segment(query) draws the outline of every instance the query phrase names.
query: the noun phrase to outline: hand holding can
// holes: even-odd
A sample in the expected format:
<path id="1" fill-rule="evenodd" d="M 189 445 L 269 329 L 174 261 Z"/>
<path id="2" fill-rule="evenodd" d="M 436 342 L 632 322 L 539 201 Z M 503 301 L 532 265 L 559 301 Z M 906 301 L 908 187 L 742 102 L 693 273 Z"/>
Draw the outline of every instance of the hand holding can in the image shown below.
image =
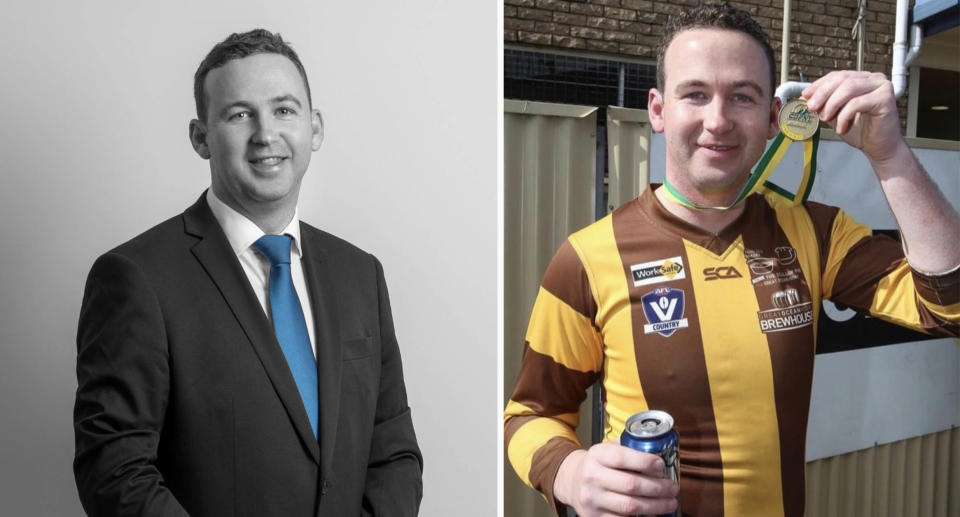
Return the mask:
<path id="1" fill-rule="evenodd" d="M 663 473 L 664 477 L 673 481 L 679 483 L 678 434 L 674 428 L 673 417 L 664 411 L 650 410 L 633 415 L 627 421 L 620 439 L 621 445 L 628 447 L 635 450 L 658 456 L 663 460 L 664 468 Z M 677 517 L 681 516 L 679 504 L 674 512 L 667 514 L 661 514 L 661 517 Z"/>
<path id="2" fill-rule="evenodd" d="M 554 482 L 554 496 L 561 502 L 573 508 L 580 517 L 589 517 L 603 515 L 629 516 L 659 514 L 670 511 L 677 507 L 678 487 L 676 483 L 661 476 L 666 467 L 660 457 L 634 450 L 615 443 L 606 442 L 594 445 L 587 450 L 577 450 L 568 455 L 561 464 Z"/>

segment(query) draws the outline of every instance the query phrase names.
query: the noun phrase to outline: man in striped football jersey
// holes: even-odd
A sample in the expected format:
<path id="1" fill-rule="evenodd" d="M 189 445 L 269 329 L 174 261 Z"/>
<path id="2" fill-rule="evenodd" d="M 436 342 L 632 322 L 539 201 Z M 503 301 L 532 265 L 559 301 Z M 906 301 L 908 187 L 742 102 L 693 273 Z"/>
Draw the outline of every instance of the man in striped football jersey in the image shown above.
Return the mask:
<path id="1" fill-rule="evenodd" d="M 648 94 L 651 126 L 666 137 L 666 180 L 688 205 L 656 185 L 601 220 L 569 236 L 549 265 L 531 315 L 521 370 L 505 414 L 505 448 L 522 481 L 541 491 L 558 512 L 569 506 L 582 516 L 656 514 L 675 510 L 678 496 L 684 515 L 804 515 L 804 451 L 820 303 L 827 298 L 876 317 L 934 335 L 957 336 L 960 317 L 960 218 L 914 157 L 902 136 L 892 85 L 880 74 L 832 71 L 802 92 L 810 109 L 869 160 L 898 223 L 904 245 L 872 232 L 837 208 L 809 201 L 795 206 L 775 194 L 755 194 L 733 204 L 766 144 L 778 131 L 773 52 L 761 28 L 747 14 L 726 4 L 690 9 L 668 25 L 658 59 L 658 86 Z M 615 444 L 629 415 L 648 409 L 662 409 L 673 415 L 680 438 L 681 485 L 660 478 L 661 460 Z M 605 408 L 604 442 L 584 450 L 573 431 L 586 388 L 601 378 Z"/>

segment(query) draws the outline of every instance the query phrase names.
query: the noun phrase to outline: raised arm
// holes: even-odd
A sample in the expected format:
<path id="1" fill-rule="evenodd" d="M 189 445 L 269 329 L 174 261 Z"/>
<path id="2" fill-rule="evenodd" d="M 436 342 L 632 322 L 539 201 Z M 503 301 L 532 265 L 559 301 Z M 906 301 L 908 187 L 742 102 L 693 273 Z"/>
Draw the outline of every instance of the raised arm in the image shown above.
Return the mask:
<path id="1" fill-rule="evenodd" d="M 869 160 L 880 182 L 882 189 L 899 226 L 907 258 L 913 268 L 926 274 L 942 274 L 956 269 L 960 264 L 960 217 L 924 170 L 900 133 L 899 117 L 891 83 L 880 73 L 843 71 L 829 73 L 804 90 L 803 95 L 810 109 L 817 112 L 822 120 L 834 128 L 844 141 L 860 149 Z"/>

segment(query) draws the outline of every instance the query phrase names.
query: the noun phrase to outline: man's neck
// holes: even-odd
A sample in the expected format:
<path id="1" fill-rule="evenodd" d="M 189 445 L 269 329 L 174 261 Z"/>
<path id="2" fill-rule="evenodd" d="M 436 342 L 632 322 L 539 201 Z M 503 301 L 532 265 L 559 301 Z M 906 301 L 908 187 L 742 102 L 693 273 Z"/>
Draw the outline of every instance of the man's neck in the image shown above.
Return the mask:
<path id="1" fill-rule="evenodd" d="M 659 186 L 654 192 L 663 207 L 669 212 L 680 219 L 715 235 L 719 233 L 741 215 L 746 203 L 742 202 L 726 210 L 700 209 L 690 208 L 674 201 L 666 193 L 665 187 Z"/>
<path id="2" fill-rule="evenodd" d="M 276 211 L 272 212 L 267 212 L 260 214 L 243 213 L 243 214 L 253 222 L 267 235 L 278 234 L 284 230 L 290 223 L 294 215 L 294 211 Z"/>
<path id="3" fill-rule="evenodd" d="M 284 230 L 290 223 L 296 212 L 296 206 L 288 206 L 281 204 L 263 204 L 251 207 L 246 206 L 226 196 L 221 196 L 217 194 L 216 189 L 211 188 L 211 191 L 218 200 L 249 220 L 262 230 L 266 235 L 278 234 Z"/>

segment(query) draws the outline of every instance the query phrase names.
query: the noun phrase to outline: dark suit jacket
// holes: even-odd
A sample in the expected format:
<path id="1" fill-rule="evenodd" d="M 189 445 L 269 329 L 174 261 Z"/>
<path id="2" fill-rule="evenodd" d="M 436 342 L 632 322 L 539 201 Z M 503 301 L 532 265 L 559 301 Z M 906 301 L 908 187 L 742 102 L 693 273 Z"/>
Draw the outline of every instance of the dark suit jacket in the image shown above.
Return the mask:
<path id="1" fill-rule="evenodd" d="M 422 461 L 412 426 L 386 287 L 380 264 L 374 257 L 331 235 L 301 222 L 303 264 L 315 321 L 319 393 L 319 440 L 314 437 L 294 381 L 270 324 L 222 230 L 203 198 L 184 212 L 96 259 L 87 280 L 79 322 L 77 374 L 78 384 L 74 414 L 76 446 L 74 470 L 81 501 L 89 515 L 211 516 L 416 515 L 420 501 Z"/>

